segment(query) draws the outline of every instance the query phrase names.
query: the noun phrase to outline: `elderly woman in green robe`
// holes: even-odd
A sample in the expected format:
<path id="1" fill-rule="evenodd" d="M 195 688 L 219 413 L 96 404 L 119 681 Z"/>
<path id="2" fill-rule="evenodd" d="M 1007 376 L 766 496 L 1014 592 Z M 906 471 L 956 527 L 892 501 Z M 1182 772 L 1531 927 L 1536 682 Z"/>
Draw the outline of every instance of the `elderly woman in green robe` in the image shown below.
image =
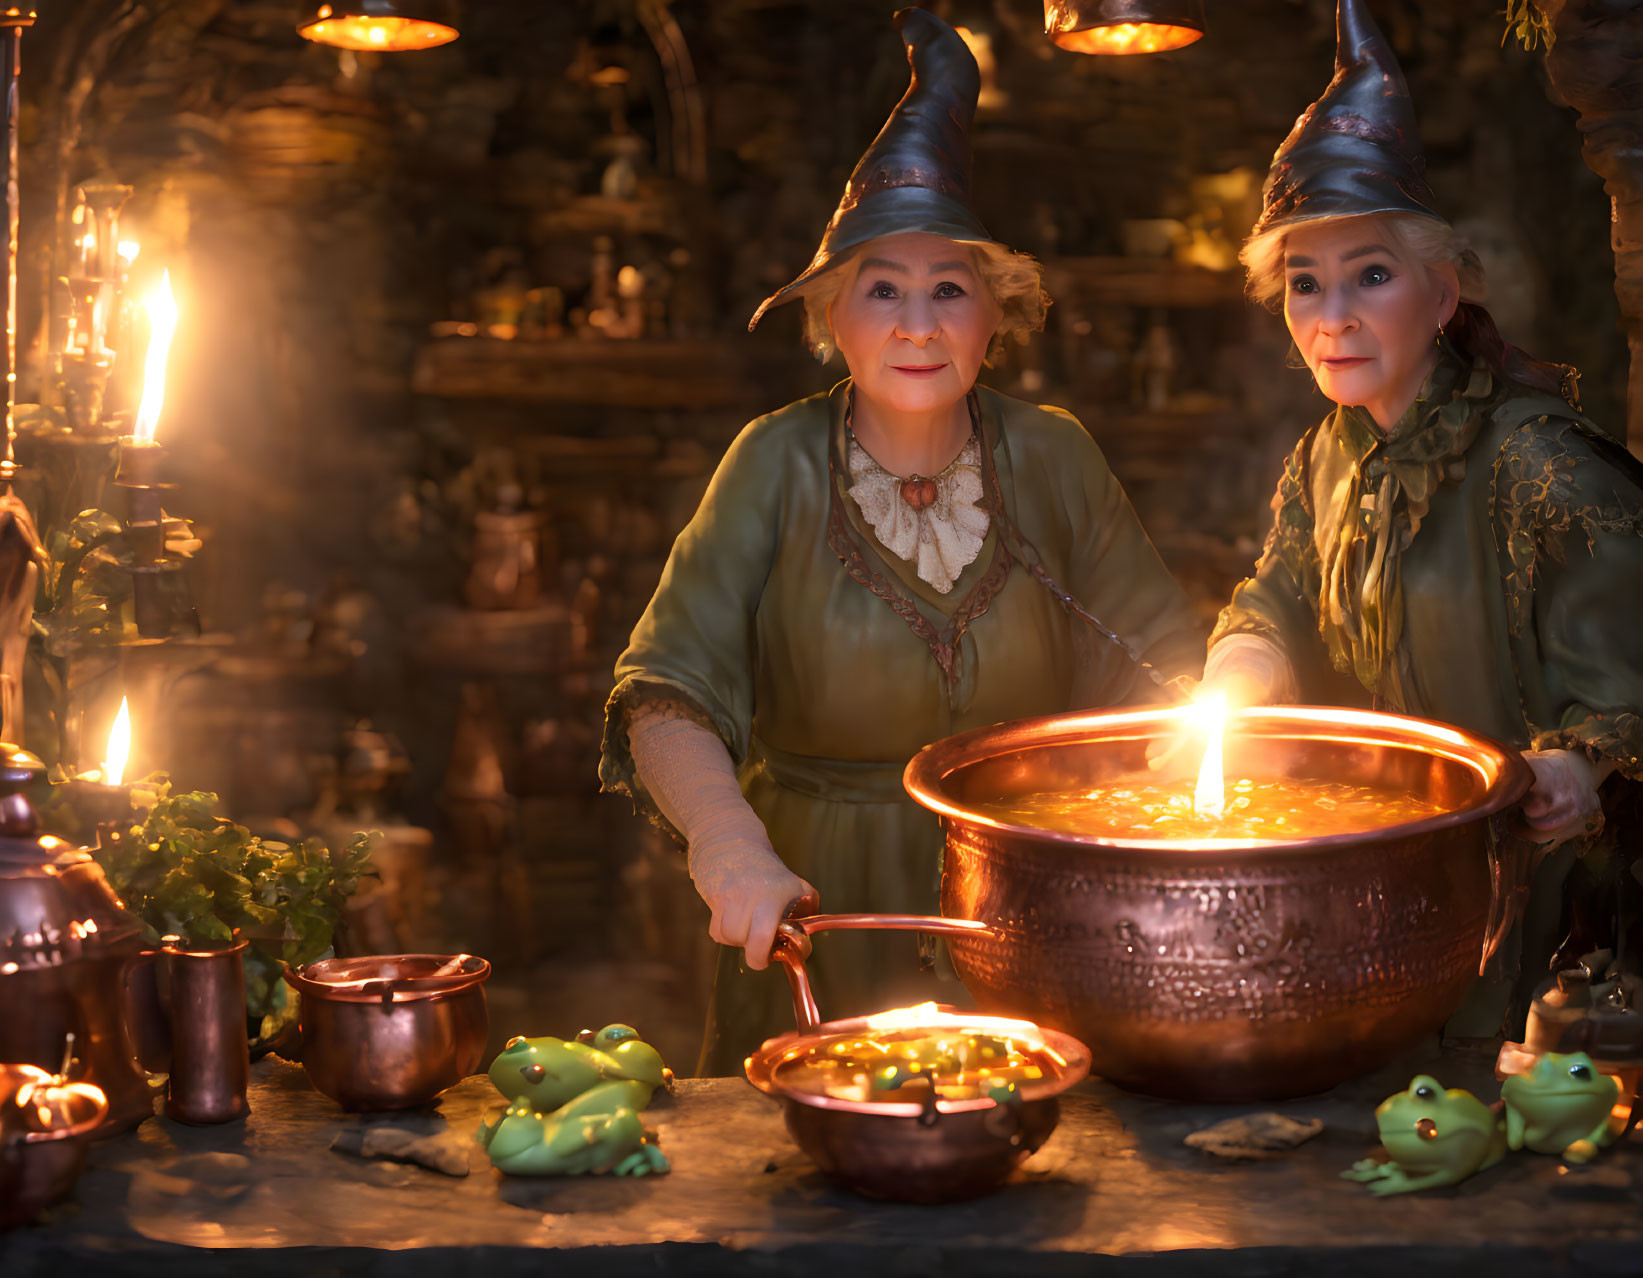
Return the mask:
<path id="1" fill-rule="evenodd" d="M 1297 349 L 1335 410 L 1302 438 L 1287 461 L 1273 501 L 1274 523 L 1254 575 L 1237 588 L 1212 637 L 1205 681 L 1241 703 L 1353 701 L 1455 724 L 1522 748 L 1535 776 L 1523 813 L 1538 857 L 1559 846 L 1540 866 L 1519 947 L 1525 982 L 1539 980 L 1562 931 L 1562 891 L 1571 863 L 1604 820 L 1598 790 L 1610 773 L 1643 775 L 1643 480 L 1633 458 L 1576 411 L 1570 370 L 1536 362 L 1502 341 L 1483 306 L 1481 263 L 1432 204 L 1405 81 L 1361 0 L 1340 0 L 1336 74 L 1324 96 L 1303 115 L 1273 160 L 1261 217 L 1243 252 L 1253 295 L 1281 304 Z M 1514 974 L 1507 967 L 1478 991 L 1449 1031 L 1481 1038 L 1500 1028 Z"/>
<path id="2" fill-rule="evenodd" d="M 1045 304 L 1037 264 L 993 241 L 970 206 L 968 132 L 980 83 L 974 59 L 954 31 L 924 9 L 896 15 L 913 71 L 912 86 L 853 174 L 811 267 L 760 307 L 802 297 L 812 344 L 843 355 L 850 377 L 835 388 L 750 423 L 727 452 L 696 515 L 676 541 L 657 590 L 615 671 L 600 772 L 606 788 L 627 793 L 687 843 L 691 877 L 712 913 L 710 932 L 722 945 L 700 1071 L 729 1074 L 764 1039 L 793 1026 L 785 982 L 766 966 L 775 926 L 793 901 L 815 897 L 830 911 L 936 912 L 942 839 L 936 818 L 906 798 L 900 776 L 911 755 L 941 737 L 998 720 L 1157 697 L 1164 682 L 1198 673 L 1203 642 L 1188 603 L 1157 557 L 1097 447 L 1068 414 L 1023 403 L 974 384 L 991 345 L 1041 323 Z M 827 936 L 808 964 L 824 1016 L 850 1016 L 929 998 L 953 1001 L 963 989 L 922 970 L 906 935 L 851 933 Z"/>

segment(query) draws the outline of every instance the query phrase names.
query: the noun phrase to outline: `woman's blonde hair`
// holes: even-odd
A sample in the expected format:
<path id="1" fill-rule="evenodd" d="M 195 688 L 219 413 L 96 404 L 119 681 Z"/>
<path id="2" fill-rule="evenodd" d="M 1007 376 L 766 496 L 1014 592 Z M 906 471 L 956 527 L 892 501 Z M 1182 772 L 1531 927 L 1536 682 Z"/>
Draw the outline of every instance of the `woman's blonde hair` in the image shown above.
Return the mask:
<path id="1" fill-rule="evenodd" d="M 1461 302 L 1482 303 L 1487 289 L 1481 259 L 1462 235 L 1446 222 L 1416 213 L 1392 212 L 1377 214 L 1357 214 L 1315 219 L 1303 224 L 1312 228 L 1364 218 L 1376 219 L 1390 247 L 1404 251 L 1415 260 L 1429 267 L 1452 265 L 1458 272 Z M 1253 300 L 1277 310 L 1285 291 L 1284 255 L 1287 236 L 1296 224 L 1290 223 L 1250 237 L 1241 248 L 1240 259 L 1246 270 L 1246 292 Z"/>
<path id="2" fill-rule="evenodd" d="M 992 242 L 965 244 L 972 252 L 976 270 L 1003 314 L 985 361 L 990 364 L 1010 341 L 1024 342 L 1029 334 L 1043 328 L 1050 299 L 1043 289 L 1043 268 L 1035 258 Z M 825 363 L 838 351 L 830 320 L 830 309 L 851 278 L 850 263 L 867 245 L 862 245 L 818 276 L 802 291 L 805 339 L 812 352 Z"/>

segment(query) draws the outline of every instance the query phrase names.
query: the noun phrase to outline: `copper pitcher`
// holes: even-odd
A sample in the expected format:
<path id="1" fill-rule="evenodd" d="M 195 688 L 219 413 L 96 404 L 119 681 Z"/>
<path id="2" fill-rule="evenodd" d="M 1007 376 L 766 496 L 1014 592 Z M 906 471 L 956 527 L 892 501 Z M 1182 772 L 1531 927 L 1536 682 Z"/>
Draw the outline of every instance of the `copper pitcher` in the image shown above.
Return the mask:
<path id="1" fill-rule="evenodd" d="M 44 778 L 44 765 L 34 756 L 12 745 L 0 745 L 0 1061 L 52 1069 L 59 1065 L 64 1041 L 72 1034 L 82 1066 L 82 1079 L 105 1093 L 107 1108 L 98 1135 L 128 1130 L 153 1114 L 154 1085 L 135 1057 L 127 995 L 127 977 L 142 947 L 142 924 L 123 907 L 90 854 L 43 833 L 25 790 Z"/>

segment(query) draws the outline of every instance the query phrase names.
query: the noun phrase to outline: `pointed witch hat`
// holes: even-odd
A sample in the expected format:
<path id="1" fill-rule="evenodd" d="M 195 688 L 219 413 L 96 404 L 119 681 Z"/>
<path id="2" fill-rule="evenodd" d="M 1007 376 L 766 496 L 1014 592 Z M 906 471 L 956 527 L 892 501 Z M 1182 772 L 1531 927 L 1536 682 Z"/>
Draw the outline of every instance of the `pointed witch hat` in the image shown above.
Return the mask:
<path id="1" fill-rule="evenodd" d="M 1389 45 L 1367 11 L 1365 0 L 1338 0 L 1336 71 L 1324 94 L 1301 116 L 1275 155 L 1263 192 L 1263 211 L 1252 232 L 1255 236 L 1282 225 L 1325 217 L 1408 211 L 1444 221 L 1433 205 L 1433 196 L 1424 176 L 1425 162 L 1407 84 Z"/>
<path id="2" fill-rule="evenodd" d="M 893 18 L 904 40 L 912 73 L 910 87 L 851 174 L 841 200 L 806 271 L 762 303 L 749 322 L 750 331 L 770 307 L 795 298 L 806 284 L 838 262 L 847 251 L 879 237 L 904 232 L 926 232 L 960 242 L 981 243 L 993 240 L 970 205 L 971 154 L 969 136 L 980 88 L 980 74 L 973 55 L 952 27 L 925 9 L 903 8 Z"/>

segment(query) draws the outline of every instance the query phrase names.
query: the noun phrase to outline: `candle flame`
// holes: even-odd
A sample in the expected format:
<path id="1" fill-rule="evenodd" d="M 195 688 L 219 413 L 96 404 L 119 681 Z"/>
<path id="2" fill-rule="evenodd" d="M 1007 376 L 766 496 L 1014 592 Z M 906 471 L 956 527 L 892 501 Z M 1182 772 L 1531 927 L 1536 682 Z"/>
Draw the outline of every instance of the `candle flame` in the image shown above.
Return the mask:
<path id="1" fill-rule="evenodd" d="M 135 241 L 120 241 L 117 246 L 117 252 L 127 266 L 134 262 L 141 252 L 141 245 Z"/>
<path id="2" fill-rule="evenodd" d="M 167 270 L 159 286 L 145 301 L 145 308 L 150 318 L 151 334 L 145 361 L 143 389 L 133 433 L 136 438 L 147 441 L 153 439 L 164 402 L 166 369 L 169 350 L 178 320 L 178 311 Z"/>
<path id="3" fill-rule="evenodd" d="M 129 758 L 131 739 L 131 724 L 127 699 L 123 697 L 120 707 L 110 731 L 103 765 L 104 783 L 113 786 L 122 785 L 124 772 Z"/>
<path id="4" fill-rule="evenodd" d="M 1200 702 L 1196 708 L 1196 716 L 1206 735 L 1206 747 L 1194 793 L 1194 812 L 1198 815 L 1220 816 L 1224 813 L 1225 805 L 1223 766 L 1223 744 L 1227 707 L 1225 697 L 1215 696 Z"/>

